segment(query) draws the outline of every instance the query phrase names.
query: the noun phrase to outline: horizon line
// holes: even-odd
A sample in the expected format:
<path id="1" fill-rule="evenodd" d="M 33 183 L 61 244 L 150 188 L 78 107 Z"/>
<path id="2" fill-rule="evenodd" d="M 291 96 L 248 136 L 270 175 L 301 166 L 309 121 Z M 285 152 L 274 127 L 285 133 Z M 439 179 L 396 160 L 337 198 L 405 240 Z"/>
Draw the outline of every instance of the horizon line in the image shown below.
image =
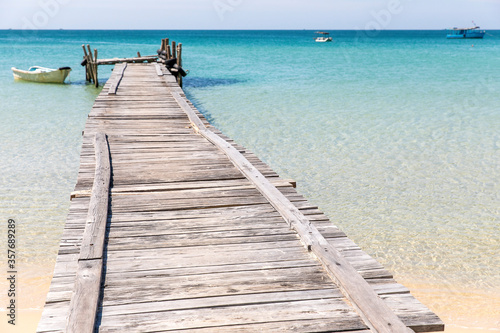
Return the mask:
<path id="1" fill-rule="evenodd" d="M 126 28 L 122 29 L 118 28 L 66 28 L 40 29 L 24 29 L 4 28 L 0 28 L 0 31 L 59 31 L 63 30 L 72 31 L 380 31 L 378 32 L 387 31 L 440 31 L 457 28 L 455 27 L 451 27 L 449 28 L 415 28 L 393 29 L 346 29 L 342 28 L 326 29 L 280 29 L 276 28 L 268 29 L 246 29 L 242 28 L 230 29 L 197 28 L 179 29 L 160 29 L 156 28 L 152 29 L 143 28 L 134 29 Z M 484 30 L 500 30 L 500 26 L 499 28 L 480 28 Z"/>

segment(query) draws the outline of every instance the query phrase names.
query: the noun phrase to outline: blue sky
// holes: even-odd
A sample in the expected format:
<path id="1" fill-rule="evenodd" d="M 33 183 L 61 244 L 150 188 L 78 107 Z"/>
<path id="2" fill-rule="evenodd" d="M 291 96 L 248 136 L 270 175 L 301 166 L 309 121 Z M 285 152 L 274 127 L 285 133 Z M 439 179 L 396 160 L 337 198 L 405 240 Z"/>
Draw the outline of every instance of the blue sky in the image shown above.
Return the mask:
<path id="1" fill-rule="evenodd" d="M 26 28 L 49 29 L 225 29 L 438 29 L 456 26 L 471 26 L 473 20 L 484 29 L 500 29 L 500 0 L 259 0 L 61 0 L 0 0 L 0 29 L 19 29 Z"/>

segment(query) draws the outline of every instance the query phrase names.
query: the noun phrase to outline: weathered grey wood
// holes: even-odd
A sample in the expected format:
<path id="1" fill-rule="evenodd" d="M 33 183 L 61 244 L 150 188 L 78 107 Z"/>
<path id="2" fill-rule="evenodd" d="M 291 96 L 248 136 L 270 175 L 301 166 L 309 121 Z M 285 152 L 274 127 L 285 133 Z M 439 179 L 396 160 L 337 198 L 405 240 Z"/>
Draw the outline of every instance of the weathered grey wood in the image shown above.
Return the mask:
<path id="1" fill-rule="evenodd" d="M 167 50 L 167 59 L 171 59 L 172 57 L 171 48 L 167 40 L 166 52 Z"/>
<path id="2" fill-rule="evenodd" d="M 182 67 L 182 43 L 179 43 L 177 46 L 177 65 L 180 67 Z M 181 74 L 179 73 L 177 73 L 177 79 L 178 83 L 181 88 L 183 87 L 183 78 Z"/>
<path id="3" fill-rule="evenodd" d="M 82 44 L 82 48 L 84 53 L 84 57 L 83 58 L 85 62 L 86 82 L 90 82 L 91 78 L 91 76 L 89 68 L 89 60 L 87 52 L 84 44 Z"/>
<path id="4" fill-rule="evenodd" d="M 89 44 L 87 44 L 87 48 L 89 60 L 88 64 L 89 64 L 90 69 L 90 73 L 95 84 L 96 80 L 95 65 L 94 60 L 94 56 L 91 49 Z"/>
<path id="5" fill-rule="evenodd" d="M 66 333 L 90 333 L 94 332 L 97 311 L 100 292 L 100 284 L 102 272 L 102 259 L 95 259 L 91 260 L 79 260 L 74 292 L 70 301 L 69 315 L 66 327 Z"/>
<path id="6" fill-rule="evenodd" d="M 292 320 L 306 320 L 322 319 L 328 321 L 332 326 L 329 331 L 344 331 L 365 329 L 366 327 L 357 316 L 342 300 L 330 299 L 317 300 L 284 302 L 278 305 L 274 303 L 229 307 L 221 307 L 163 312 L 133 315 L 113 316 L 106 318 L 106 325 L 102 326 L 103 330 L 110 329 L 124 328 L 128 331 L 137 331 L 141 330 L 148 331 L 188 330 L 206 327 L 211 327 L 214 332 L 221 326 L 249 323 L 250 324 L 266 322 L 281 322 L 284 330 L 288 332 L 288 327 L 283 327 L 284 322 Z M 168 316 L 169 320 L 162 322 L 161 318 Z M 317 310 L 317 305 L 321 305 L 322 310 Z"/>
<path id="7" fill-rule="evenodd" d="M 172 41 L 171 46 L 172 44 L 171 49 L 172 54 L 171 56 L 172 58 L 176 58 L 177 54 L 176 56 L 177 49 L 176 46 L 176 42 L 174 41 Z"/>
<path id="8" fill-rule="evenodd" d="M 82 244 L 81 245 L 74 289 L 71 299 L 66 330 L 67 333 L 93 333 L 97 312 L 101 281 L 103 260 L 104 244 L 107 218 L 110 176 L 110 162 L 108 145 L 105 133 L 98 133 L 95 137 L 95 170 L 94 183 L 90 200 L 89 207 Z"/>
<path id="9" fill-rule="evenodd" d="M 97 62 L 98 57 L 98 53 L 97 49 L 94 49 L 94 56 L 95 56 L 93 64 L 95 86 L 97 88 L 99 86 L 98 75 L 98 66 Z"/>
<path id="10" fill-rule="evenodd" d="M 141 56 L 143 57 L 125 58 L 119 58 L 105 59 L 101 59 L 96 62 L 97 65 L 114 65 L 118 63 L 125 63 L 146 62 L 153 62 L 157 60 L 159 58 L 156 56 Z"/>
<path id="11" fill-rule="evenodd" d="M 117 90 L 120 83 L 123 77 L 127 65 L 128 64 L 124 63 L 123 64 L 119 64 L 115 65 L 115 69 L 113 72 L 114 81 L 113 81 L 108 90 L 108 95 L 116 95 Z"/>
<path id="12" fill-rule="evenodd" d="M 162 76 L 164 75 L 162 71 L 159 63 L 155 63 L 154 65 L 155 65 L 156 72 L 158 76 Z"/>
<path id="13" fill-rule="evenodd" d="M 194 111 L 178 93 L 173 92 L 172 95 L 187 114 L 197 132 L 224 151 L 230 159 L 256 186 L 259 190 L 280 213 L 292 228 L 296 230 L 304 244 L 317 256 L 332 277 L 339 285 L 344 294 L 358 310 L 360 314 L 366 321 L 371 329 L 377 332 L 398 333 L 410 331 L 392 311 L 378 296 L 374 291 L 341 254 L 325 239 L 302 213 L 280 192 L 244 157 L 230 144 L 206 128 Z"/>
<path id="14" fill-rule="evenodd" d="M 86 223 L 79 260 L 101 259 L 103 255 L 104 243 L 107 217 L 110 177 L 110 161 L 108 145 L 105 133 L 98 133 L 95 137 L 95 150 L 96 160 L 95 175 Z"/>
<path id="15" fill-rule="evenodd" d="M 87 48 L 85 46 L 83 43 L 82 47 L 84 52 L 84 56 L 86 61 L 86 71 L 88 79 L 88 82 L 91 82 L 91 80 L 94 80 L 93 65 L 93 58 L 90 47 L 87 45 Z M 87 53 L 87 49 L 88 48 L 88 51 Z"/>

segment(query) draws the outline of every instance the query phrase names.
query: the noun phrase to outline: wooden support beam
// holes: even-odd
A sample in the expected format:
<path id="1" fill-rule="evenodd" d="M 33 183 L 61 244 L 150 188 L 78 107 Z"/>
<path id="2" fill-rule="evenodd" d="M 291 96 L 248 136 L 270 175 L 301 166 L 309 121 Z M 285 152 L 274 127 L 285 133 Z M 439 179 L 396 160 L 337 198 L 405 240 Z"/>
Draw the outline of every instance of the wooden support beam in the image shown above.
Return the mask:
<path id="1" fill-rule="evenodd" d="M 105 133 L 97 133 L 94 141 L 96 161 L 94 181 L 89 206 L 86 224 L 81 247 L 75 284 L 70 303 L 69 315 L 66 327 L 66 333 L 93 333 L 94 329 L 98 307 L 102 274 L 105 233 L 108 214 L 109 193 L 110 177 L 111 179 L 109 149 Z"/>
<path id="2" fill-rule="evenodd" d="M 97 65 L 114 65 L 118 63 L 124 63 L 124 62 L 128 63 L 132 63 L 137 62 L 135 63 L 148 62 L 153 62 L 157 60 L 159 56 L 140 56 L 142 57 L 125 58 L 121 58 L 103 59 L 97 60 Z"/>

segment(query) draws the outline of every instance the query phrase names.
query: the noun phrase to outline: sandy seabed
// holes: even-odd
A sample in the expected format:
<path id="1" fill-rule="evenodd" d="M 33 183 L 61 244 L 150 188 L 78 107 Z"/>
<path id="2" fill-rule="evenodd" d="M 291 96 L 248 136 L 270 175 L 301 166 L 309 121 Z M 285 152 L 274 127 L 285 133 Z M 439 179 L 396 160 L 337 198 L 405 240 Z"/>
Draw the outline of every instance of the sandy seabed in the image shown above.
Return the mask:
<path id="1" fill-rule="evenodd" d="M 42 310 L 32 310 L 26 311 L 20 310 L 16 315 L 16 325 L 12 325 L 7 322 L 8 317 L 7 317 L 5 312 L 0 312 L 0 318 L 3 318 L 0 322 L 0 332 L 7 333 L 32 333 L 36 332 L 37 326 L 42 314 Z"/>

